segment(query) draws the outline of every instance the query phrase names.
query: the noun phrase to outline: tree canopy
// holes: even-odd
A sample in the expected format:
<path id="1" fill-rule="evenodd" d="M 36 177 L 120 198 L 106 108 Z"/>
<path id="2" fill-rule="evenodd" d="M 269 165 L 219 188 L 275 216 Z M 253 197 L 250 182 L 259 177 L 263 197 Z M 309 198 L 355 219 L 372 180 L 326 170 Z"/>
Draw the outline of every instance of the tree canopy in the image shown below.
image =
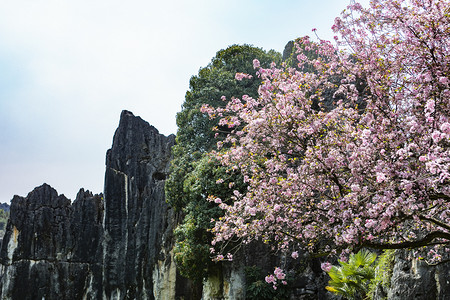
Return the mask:
<path id="1" fill-rule="evenodd" d="M 439 261 L 450 242 L 450 149 L 450 30 L 450 2 L 446 0 L 371 0 L 369 9 L 353 2 L 334 23 L 336 45 L 326 41 L 313 42 L 307 37 L 298 40 L 297 48 L 299 69 L 279 67 L 264 68 L 256 59 L 254 65 L 262 81 L 257 97 L 231 98 L 225 108 L 216 108 L 206 105 L 201 109 L 213 118 L 220 118 L 220 124 L 233 130 L 214 153 L 224 166 L 239 170 L 248 186 L 245 192 L 234 191 L 234 203 L 220 203 L 226 215 L 215 222 L 215 244 L 237 237 L 246 242 L 256 239 L 275 242 L 284 250 L 303 247 L 315 252 L 335 253 L 355 251 L 363 247 L 390 249 L 427 247 L 430 261 Z M 313 107 L 313 103 L 326 103 L 330 88 L 334 91 L 335 105 L 330 109 Z M 318 53 L 316 57 L 305 55 L 305 51 Z M 359 88 L 359 77 L 364 80 L 364 89 Z M 221 202 L 212 193 L 211 201 Z"/>
<path id="2" fill-rule="evenodd" d="M 175 260 L 182 275 L 201 282 L 207 273 L 212 264 L 210 257 L 210 245 L 213 235 L 207 230 L 213 227 L 212 218 L 220 218 L 224 212 L 214 204 L 207 201 L 207 195 L 215 194 L 224 199 L 229 198 L 227 194 L 229 186 L 234 185 L 234 188 L 242 188 L 242 179 L 239 174 L 226 172 L 228 168 L 221 166 L 217 159 L 209 155 L 210 150 L 216 149 L 216 141 L 224 139 L 229 131 L 228 127 L 222 127 L 218 124 L 218 120 L 211 120 L 206 113 L 199 111 L 204 102 L 215 108 L 223 107 L 226 103 L 221 98 L 241 97 L 245 95 L 257 96 L 257 89 L 261 82 L 252 66 L 253 59 L 258 58 L 264 66 L 269 67 L 272 62 L 278 63 L 281 59 L 281 54 L 271 50 L 267 52 L 261 49 L 248 45 L 234 45 L 218 52 L 209 65 L 200 69 L 198 75 L 192 77 L 190 81 L 190 88 L 186 95 L 181 111 L 177 115 L 178 130 L 175 145 L 172 150 L 173 156 L 171 171 L 165 185 L 167 201 L 177 210 L 182 211 L 184 218 L 175 231 L 176 240 L 175 251 Z M 236 77 L 236 72 L 244 72 L 254 75 L 244 78 Z M 215 127 L 219 132 L 214 132 Z"/>
<path id="3" fill-rule="evenodd" d="M 245 94 L 256 98 L 258 87 L 261 82 L 252 66 L 252 61 L 256 58 L 260 60 L 262 65 L 267 67 L 273 62 L 280 62 L 282 55 L 272 50 L 267 52 L 261 49 L 248 45 L 233 45 L 223 50 L 219 50 L 208 66 L 200 69 L 198 75 L 190 77 L 190 88 L 186 93 L 185 100 L 182 106 L 182 110 L 178 113 L 176 118 L 178 129 L 176 140 L 176 144 L 173 148 L 173 157 L 171 173 L 166 183 L 166 195 L 169 203 L 181 210 L 190 200 L 184 191 L 183 183 L 193 169 L 193 163 L 201 158 L 202 154 L 207 153 L 216 147 L 217 138 L 224 138 L 224 133 L 217 136 L 213 130 L 218 124 L 218 120 L 212 120 L 204 113 L 200 112 L 200 107 L 206 103 L 214 107 L 223 107 L 226 103 L 221 98 L 241 97 Z M 236 72 L 244 72 L 255 76 L 240 81 L 236 80 Z"/>

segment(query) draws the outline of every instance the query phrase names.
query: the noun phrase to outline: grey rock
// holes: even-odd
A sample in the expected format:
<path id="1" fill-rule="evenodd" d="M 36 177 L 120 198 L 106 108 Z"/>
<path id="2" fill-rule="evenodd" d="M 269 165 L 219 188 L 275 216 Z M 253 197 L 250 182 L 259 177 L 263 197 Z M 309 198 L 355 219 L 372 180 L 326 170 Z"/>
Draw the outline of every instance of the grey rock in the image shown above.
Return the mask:
<path id="1" fill-rule="evenodd" d="M 173 135 L 166 137 L 140 118 L 127 111 L 123 111 L 118 129 L 115 134 L 112 148 L 108 151 L 106 161 L 105 188 L 105 213 L 104 228 L 105 232 L 104 249 L 104 290 L 107 298 L 128 299 L 153 299 L 153 287 L 152 274 L 154 267 L 158 260 L 165 260 L 161 255 L 164 234 L 171 222 L 169 208 L 165 201 L 164 192 L 164 181 L 168 171 L 171 156 L 170 152 L 175 140 Z"/>
<path id="2" fill-rule="evenodd" d="M 11 205 L 11 214 L 0 253 L 0 263 L 2 267 L 1 287 L 1 299 L 154 299 L 154 281 L 161 287 L 174 290 L 173 294 L 188 294 L 185 287 L 190 285 L 182 279 L 176 280 L 177 276 L 171 255 L 173 244 L 173 229 L 179 217 L 166 204 L 164 196 L 164 184 L 171 156 L 170 151 L 175 139 L 173 135 L 166 137 L 140 118 L 127 111 L 122 111 L 119 128 L 115 132 L 112 148 L 107 152 L 105 179 L 105 197 L 80 190 L 74 203 L 46 184 L 35 189 L 26 197 L 15 196 Z M 172 270 L 170 279 L 166 274 L 160 274 L 159 279 L 173 282 L 172 286 L 154 279 L 153 273 L 158 271 L 163 270 Z"/>
<path id="3" fill-rule="evenodd" d="M 59 195 L 50 185 L 45 184 L 36 188 L 25 197 L 15 196 L 11 203 L 11 213 L 6 232 L 0 253 L 0 260 L 3 272 L 0 285 L 1 289 L 1 299 L 82 299 L 84 294 L 93 285 L 102 283 L 95 279 L 100 277 L 101 264 L 98 248 L 101 238 L 101 219 L 103 208 L 101 195 L 93 195 L 88 192 L 80 191 L 73 205 L 64 195 Z M 81 210 L 76 209 L 81 206 L 87 206 L 98 213 L 93 217 L 84 215 Z M 99 294 L 97 298 L 93 293 L 89 299 L 102 299 Z"/>
<path id="4" fill-rule="evenodd" d="M 379 300 L 383 299 L 396 300 L 410 299 L 425 300 L 441 300 L 450 299 L 450 263 L 441 264 L 436 266 L 430 265 L 421 260 L 409 259 L 408 254 L 406 250 L 397 250 L 395 257 L 393 270 L 390 282 L 390 287 L 386 292 L 379 287 L 375 295 L 374 299 Z"/>

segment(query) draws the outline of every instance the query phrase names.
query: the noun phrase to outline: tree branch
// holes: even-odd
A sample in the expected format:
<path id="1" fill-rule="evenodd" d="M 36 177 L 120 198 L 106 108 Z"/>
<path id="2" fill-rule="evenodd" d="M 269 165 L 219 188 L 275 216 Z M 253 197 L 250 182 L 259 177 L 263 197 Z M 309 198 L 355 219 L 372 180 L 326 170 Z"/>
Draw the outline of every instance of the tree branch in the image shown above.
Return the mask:
<path id="1" fill-rule="evenodd" d="M 436 263 L 430 263 L 426 261 L 424 262 L 426 262 L 428 266 L 436 266 L 450 262 L 450 259 L 446 259 L 448 260 L 444 260 Z"/>
<path id="2" fill-rule="evenodd" d="M 450 243 L 450 233 L 439 231 L 435 231 L 430 233 L 423 238 L 419 240 L 413 241 L 408 241 L 399 243 L 389 244 L 390 243 L 385 244 L 371 243 L 370 242 L 362 243 L 361 246 L 364 247 L 376 249 L 400 249 L 413 248 L 417 248 L 425 246 L 429 246 L 433 240 L 437 238 L 441 238 L 447 240 L 447 242 L 443 242 L 440 244 Z"/>
<path id="3" fill-rule="evenodd" d="M 428 221 L 433 223 L 438 226 L 448 230 L 450 231 L 450 227 L 449 225 L 442 222 L 436 219 L 432 218 L 425 217 L 423 216 L 419 216 L 419 219 L 422 220 Z"/>
<path id="4" fill-rule="evenodd" d="M 442 193 L 435 193 L 437 194 L 433 194 L 428 197 L 432 200 L 436 200 L 441 199 L 449 201 L 450 200 L 450 196 L 446 195 Z"/>

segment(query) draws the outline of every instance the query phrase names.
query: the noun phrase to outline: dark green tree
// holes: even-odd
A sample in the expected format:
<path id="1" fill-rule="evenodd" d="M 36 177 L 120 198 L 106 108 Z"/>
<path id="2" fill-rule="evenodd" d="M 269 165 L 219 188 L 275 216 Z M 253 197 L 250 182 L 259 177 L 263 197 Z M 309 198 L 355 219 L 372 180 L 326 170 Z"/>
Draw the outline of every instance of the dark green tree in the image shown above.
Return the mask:
<path id="1" fill-rule="evenodd" d="M 253 67 L 253 60 L 258 59 L 262 66 L 268 67 L 272 62 L 279 63 L 281 59 L 281 54 L 271 50 L 267 52 L 261 49 L 248 45 L 233 45 L 224 50 L 220 50 L 208 65 L 200 69 L 198 75 L 191 77 L 190 82 L 190 87 L 186 94 L 182 109 L 177 115 L 178 130 L 176 140 L 176 144 L 172 149 L 173 157 L 171 171 L 165 185 L 167 201 L 177 210 L 184 212 L 184 220 L 176 230 L 175 259 L 183 276 L 196 280 L 201 280 L 206 276 L 212 265 L 209 254 L 211 235 L 207 230 L 213 227 L 210 219 L 220 217 L 222 213 L 217 204 L 211 203 L 206 199 L 208 195 L 214 195 L 223 199 L 228 199 L 227 195 L 223 195 L 223 185 L 235 180 L 239 175 L 224 169 L 212 158 L 207 154 L 212 150 L 216 149 L 216 144 L 219 140 L 224 138 L 228 128 L 218 128 L 218 120 L 210 120 L 207 114 L 201 113 L 200 109 L 203 104 L 208 104 L 215 107 L 223 106 L 227 103 L 221 100 L 223 95 L 228 99 L 245 95 L 257 97 L 257 91 L 261 82 Z M 239 72 L 253 75 L 251 79 L 236 80 L 234 75 Z M 241 189 L 243 185 L 235 187 Z"/>

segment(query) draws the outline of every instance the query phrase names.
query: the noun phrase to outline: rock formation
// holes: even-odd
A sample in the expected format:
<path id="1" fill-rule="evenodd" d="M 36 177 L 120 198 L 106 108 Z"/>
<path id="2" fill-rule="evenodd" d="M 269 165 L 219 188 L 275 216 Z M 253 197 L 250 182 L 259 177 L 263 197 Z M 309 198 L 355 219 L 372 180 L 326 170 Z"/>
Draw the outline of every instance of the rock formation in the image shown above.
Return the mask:
<path id="1" fill-rule="evenodd" d="M 3 275 L 1 281 L 1 299 L 82 299 L 94 289 L 98 290 L 101 285 L 101 246 L 103 210 L 102 197 L 82 190 L 78 193 L 77 198 L 72 205 L 68 199 L 62 195 L 58 195 L 56 190 L 45 184 L 35 189 L 26 198 L 15 196 L 11 202 L 11 212 L 0 254 L 0 262 L 2 266 Z"/>
<path id="2" fill-rule="evenodd" d="M 11 214 L 0 253 L 0 263 L 2 267 L 1 290 L 1 299 L 153 299 L 156 292 L 158 299 L 174 299 L 176 295 L 188 299 L 189 284 L 183 278 L 178 278 L 171 254 L 173 228 L 177 217 L 167 205 L 164 196 L 164 181 L 170 163 L 170 150 L 174 142 L 174 136 L 165 137 L 146 122 L 127 111 L 122 111 L 119 128 L 115 132 L 112 148 L 107 153 L 104 195 L 94 195 L 81 189 L 73 203 L 46 184 L 35 189 L 26 197 L 15 196 L 11 203 Z"/>
<path id="3" fill-rule="evenodd" d="M 166 260 L 160 256 L 161 251 L 167 237 L 171 236 L 173 215 L 165 201 L 164 194 L 164 181 L 169 168 L 171 147 L 174 143 L 174 135 L 167 137 L 160 135 L 156 129 L 140 118 L 133 116 L 130 112 L 124 111 L 121 117 L 120 125 L 115 134 L 112 148 L 107 152 L 105 180 L 105 209 L 104 228 L 105 232 L 104 249 L 104 290 L 107 298 L 149 299 L 153 299 L 153 275 L 154 267 L 158 260 Z"/>
<path id="4" fill-rule="evenodd" d="M 422 260 L 413 260 L 407 259 L 408 253 L 404 250 L 397 250 L 394 259 L 392 274 L 390 281 L 390 286 L 385 290 L 380 287 L 377 288 L 374 299 L 379 300 L 385 299 L 394 300 L 412 299 L 417 300 L 445 300 L 450 298 L 450 263 L 443 264 L 435 266 L 431 266 Z"/>

